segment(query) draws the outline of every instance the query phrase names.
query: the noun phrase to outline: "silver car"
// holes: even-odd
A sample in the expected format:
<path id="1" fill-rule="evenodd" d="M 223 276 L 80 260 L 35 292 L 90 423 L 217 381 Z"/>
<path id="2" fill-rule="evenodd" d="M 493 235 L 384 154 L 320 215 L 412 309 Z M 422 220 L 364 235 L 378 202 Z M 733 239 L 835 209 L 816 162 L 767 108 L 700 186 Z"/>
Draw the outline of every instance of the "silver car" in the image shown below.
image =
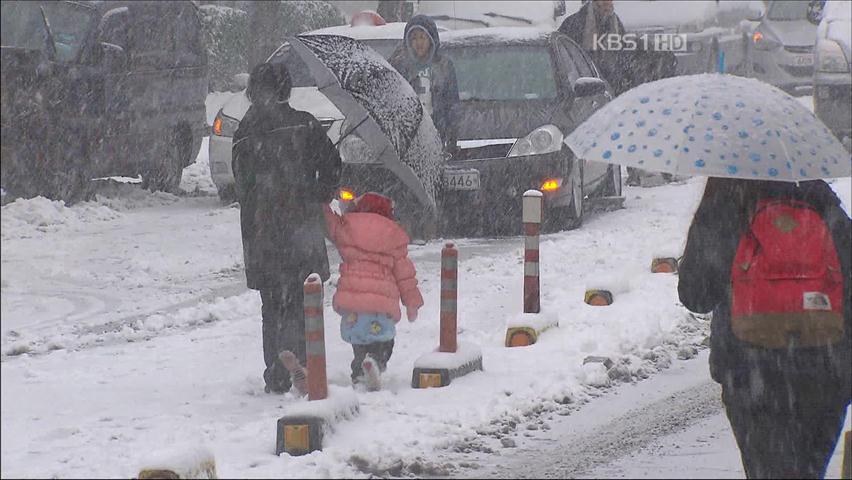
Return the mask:
<path id="1" fill-rule="evenodd" d="M 816 35 L 815 5 L 821 5 L 820 1 L 784 0 L 769 1 L 765 14 L 750 19 L 759 22 L 751 34 L 751 47 L 749 52 L 750 68 L 746 74 L 778 87 L 793 95 L 807 95 L 813 92 L 814 57 L 813 53 Z"/>
<path id="2" fill-rule="evenodd" d="M 831 0 L 826 3 L 816 37 L 814 85 L 814 105 L 816 116 L 823 121 L 848 148 L 852 147 L 852 53 L 849 48 L 852 41 L 852 10 L 847 0 Z"/>

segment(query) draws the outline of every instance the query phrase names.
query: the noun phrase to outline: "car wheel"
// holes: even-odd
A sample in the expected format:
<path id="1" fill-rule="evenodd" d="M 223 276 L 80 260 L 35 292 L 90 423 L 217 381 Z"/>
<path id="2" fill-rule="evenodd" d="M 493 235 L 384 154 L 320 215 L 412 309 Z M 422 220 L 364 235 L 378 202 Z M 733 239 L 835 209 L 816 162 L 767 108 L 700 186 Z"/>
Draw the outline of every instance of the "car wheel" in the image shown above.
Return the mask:
<path id="1" fill-rule="evenodd" d="M 193 148 L 193 140 L 191 131 L 187 125 L 179 125 L 173 132 L 164 153 L 156 163 L 156 167 L 143 175 L 143 187 L 151 191 L 164 191 L 177 194 L 184 167 L 190 164 Z"/>
<path id="2" fill-rule="evenodd" d="M 556 206 L 551 208 L 546 212 L 543 226 L 545 232 L 554 232 L 577 229 L 582 223 L 583 219 L 584 204 L 583 173 L 582 161 L 574 161 L 570 175 L 571 183 L 571 204 L 568 206 Z"/>
<path id="3" fill-rule="evenodd" d="M 607 173 L 607 177 L 604 184 L 603 193 L 603 197 L 618 197 L 622 196 L 622 182 L 621 169 L 620 165 L 609 165 Z"/>

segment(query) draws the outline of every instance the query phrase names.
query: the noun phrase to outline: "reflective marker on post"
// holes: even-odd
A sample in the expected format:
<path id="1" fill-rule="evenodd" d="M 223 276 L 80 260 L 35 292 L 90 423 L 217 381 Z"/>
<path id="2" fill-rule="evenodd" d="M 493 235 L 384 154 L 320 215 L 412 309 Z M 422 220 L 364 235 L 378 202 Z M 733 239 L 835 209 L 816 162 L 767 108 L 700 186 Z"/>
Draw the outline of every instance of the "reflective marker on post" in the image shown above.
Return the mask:
<path id="1" fill-rule="evenodd" d="M 308 378 L 307 379 L 309 400 L 321 400 L 327 397 L 327 384 L 324 336 L 323 301 L 323 284 L 318 274 L 313 273 L 305 280 L 303 289 L 304 293 L 305 334 Z"/>
<path id="2" fill-rule="evenodd" d="M 448 242 L 442 250 L 441 265 L 440 315 L 440 338 L 439 351 L 455 353 L 457 349 L 457 289 L 458 267 L 458 251 L 452 242 Z"/>
<path id="3" fill-rule="evenodd" d="M 655 258 L 652 260 L 651 269 L 652 273 L 677 273 L 678 269 L 678 263 L 677 259 L 669 257 L 663 258 Z"/>
<path id="4" fill-rule="evenodd" d="M 543 194 L 537 190 L 528 190 L 523 194 L 522 216 L 525 238 L 524 271 L 524 295 L 523 299 L 524 313 L 540 313 L 539 254 L 539 235 L 542 218 L 542 208 Z"/>

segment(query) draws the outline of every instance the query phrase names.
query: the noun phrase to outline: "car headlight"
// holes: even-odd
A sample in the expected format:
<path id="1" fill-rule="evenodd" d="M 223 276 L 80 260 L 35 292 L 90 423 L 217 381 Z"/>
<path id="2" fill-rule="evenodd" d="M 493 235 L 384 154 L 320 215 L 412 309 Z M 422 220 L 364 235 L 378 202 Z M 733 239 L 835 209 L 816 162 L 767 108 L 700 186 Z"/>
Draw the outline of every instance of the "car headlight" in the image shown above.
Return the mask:
<path id="1" fill-rule="evenodd" d="M 221 108 L 215 118 L 212 127 L 212 134 L 218 136 L 233 137 L 239 125 L 239 121 L 233 118 L 223 114 Z"/>
<path id="2" fill-rule="evenodd" d="M 508 157 L 542 154 L 560 151 L 563 139 L 563 135 L 559 128 L 552 124 L 548 124 L 534 130 L 529 134 L 523 138 L 517 140 L 509 151 Z"/>
<path id="3" fill-rule="evenodd" d="M 781 45 L 781 43 L 775 39 L 767 35 L 760 31 L 755 31 L 752 36 L 753 43 L 755 48 L 759 50 L 773 50 L 779 48 Z"/>
<path id="4" fill-rule="evenodd" d="M 820 41 L 817 50 L 817 70 L 822 72 L 837 73 L 844 73 L 849 71 L 849 64 L 840 46 L 837 42 L 829 40 Z"/>

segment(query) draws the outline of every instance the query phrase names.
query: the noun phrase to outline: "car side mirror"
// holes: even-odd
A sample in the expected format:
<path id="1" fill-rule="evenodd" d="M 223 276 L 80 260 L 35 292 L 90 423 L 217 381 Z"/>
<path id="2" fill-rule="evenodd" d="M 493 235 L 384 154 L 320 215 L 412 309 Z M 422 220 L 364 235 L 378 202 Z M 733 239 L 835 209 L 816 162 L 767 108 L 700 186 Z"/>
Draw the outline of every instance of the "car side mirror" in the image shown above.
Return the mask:
<path id="1" fill-rule="evenodd" d="M 574 84 L 574 94 L 575 98 L 587 97 L 604 93 L 606 89 L 606 85 L 604 81 L 598 78 L 590 77 L 581 77 L 576 80 Z"/>
<path id="2" fill-rule="evenodd" d="M 126 71 L 128 63 L 127 52 L 120 46 L 106 42 L 101 42 L 101 48 L 103 56 L 103 61 L 107 71 L 112 72 L 122 72 Z"/>

